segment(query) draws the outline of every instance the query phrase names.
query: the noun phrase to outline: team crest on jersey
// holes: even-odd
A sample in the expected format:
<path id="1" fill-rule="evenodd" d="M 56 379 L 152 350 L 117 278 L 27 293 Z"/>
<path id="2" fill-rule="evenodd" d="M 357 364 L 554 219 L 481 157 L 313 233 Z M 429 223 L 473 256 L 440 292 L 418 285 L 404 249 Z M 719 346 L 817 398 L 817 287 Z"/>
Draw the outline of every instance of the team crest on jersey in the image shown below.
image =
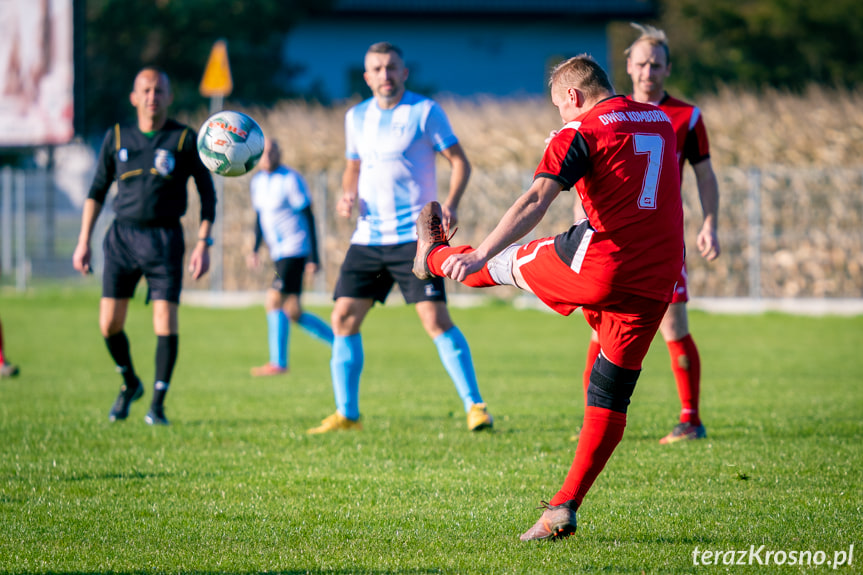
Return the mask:
<path id="1" fill-rule="evenodd" d="M 128 150 L 125 148 L 121 148 L 118 152 L 118 160 L 121 162 L 126 162 L 128 159 Z"/>
<path id="2" fill-rule="evenodd" d="M 154 167 L 160 175 L 165 176 L 171 174 L 175 166 L 175 159 L 174 155 L 171 151 L 160 148 L 156 150 L 154 162 Z"/>

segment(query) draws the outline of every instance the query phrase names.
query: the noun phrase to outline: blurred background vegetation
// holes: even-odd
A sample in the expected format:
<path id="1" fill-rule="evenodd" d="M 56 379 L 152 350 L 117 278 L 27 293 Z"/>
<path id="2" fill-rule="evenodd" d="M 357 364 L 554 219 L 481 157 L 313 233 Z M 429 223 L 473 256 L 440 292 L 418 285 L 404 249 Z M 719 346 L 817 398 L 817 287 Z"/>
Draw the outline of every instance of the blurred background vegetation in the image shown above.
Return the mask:
<path id="1" fill-rule="evenodd" d="M 86 4 L 86 134 L 102 133 L 106 126 L 131 114 L 127 99 L 131 74 L 144 64 L 157 64 L 167 70 L 175 85 L 175 110 L 191 110 L 202 105 L 198 85 L 211 44 L 200 39 L 221 37 L 229 41 L 234 90 L 230 98 L 235 105 L 268 106 L 279 100 L 305 97 L 293 90 L 291 80 L 296 68 L 281 59 L 284 35 L 313 11 L 327 12 L 333 0 L 180 0 L 88 0 Z M 800 93 L 813 83 L 832 88 L 853 88 L 863 81 L 863 4 L 855 0 L 832 0 L 821 2 L 803 0 L 658 0 L 659 18 L 653 24 L 665 29 L 671 39 L 674 72 L 668 86 L 676 93 L 691 98 L 730 86 L 758 91 L 769 88 Z M 612 57 L 618 58 L 636 35 L 628 22 L 614 22 L 609 29 Z M 621 93 L 630 87 L 623 66 L 616 66 L 614 82 Z"/>
<path id="2" fill-rule="evenodd" d="M 658 18 L 650 23 L 665 29 L 671 40 L 673 71 L 668 82 L 669 91 L 698 104 L 708 126 L 712 161 L 721 184 L 720 239 L 724 255 L 715 262 L 689 257 L 690 289 L 700 297 L 863 297 L 863 108 L 863 4 L 846 0 L 712 0 L 656 0 Z M 324 266 L 309 289 L 330 293 L 355 223 L 334 215 L 344 163 L 344 113 L 360 96 L 324 104 L 297 90 L 299 63 L 282 61 L 284 36 L 310 16 L 328 13 L 335 0 L 85 0 L 85 104 L 84 147 L 98 146 L 105 129 L 119 119 L 133 120 L 128 98 L 134 73 L 144 64 L 158 64 L 170 74 L 176 98 L 171 115 L 192 126 L 200 125 L 209 113 L 198 88 L 213 40 L 223 38 L 228 42 L 234 89 L 224 106 L 252 114 L 267 134 L 283 142 L 283 161 L 305 175 L 313 192 Z M 549 131 L 560 126 L 560 117 L 546 96 L 476 97 L 439 97 L 474 168 L 469 191 L 460 207 L 459 242 L 474 243 L 497 222 L 502 209 L 529 185 Z M 54 214 L 54 202 L 38 183 L 48 176 L 32 168 L 26 264 L 34 277 L 61 277 L 72 272 L 69 262 L 80 224 L 79 205 Z M 253 242 L 254 213 L 249 204 L 248 176 L 224 179 L 221 285 L 227 291 L 255 291 L 269 284 L 269 265 L 250 273 L 244 262 Z M 626 93 L 632 88 L 622 63 L 624 50 L 638 35 L 626 21 L 615 21 L 608 28 L 609 53 L 618 92 Z M 690 247 L 702 219 L 691 169 L 684 173 L 684 207 Z M 92 176 L 81 169 L 78 173 L 58 172 L 56 185 L 83 201 Z M 571 202 L 560 201 L 535 233 L 546 236 L 571 224 Z M 186 236 L 194 244 L 197 229 L 197 193 L 191 193 Z M 92 158 L 67 156 L 64 166 L 91 165 Z M 192 287 L 219 290 L 212 273 Z M 442 162 L 439 183 L 446 185 L 448 167 Z"/>
<path id="3" fill-rule="evenodd" d="M 667 31 L 671 42 L 673 70 L 668 86 L 675 91 L 690 97 L 707 92 L 714 92 L 723 85 L 759 91 L 768 88 L 798 92 L 813 84 L 836 88 L 854 88 L 863 82 L 863 3 L 852 0 L 710 0 L 659 0 L 660 18 L 655 24 Z M 635 37 L 628 23 L 613 23 L 610 28 L 613 55 L 621 54 Z M 630 86 L 624 70 L 619 69 L 615 79 L 618 86 Z"/>
<path id="4" fill-rule="evenodd" d="M 119 118 L 132 117 L 128 100 L 133 74 L 145 64 L 159 65 L 171 76 L 175 97 L 173 110 L 188 110 L 203 105 L 198 86 L 214 39 L 223 38 L 229 43 L 231 68 L 234 86 L 231 101 L 243 105 L 268 105 L 280 99 L 300 96 L 290 90 L 291 64 L 282 61 L 282 46 L 285 34 L 299 21 L 313 10 L 327 10 L 333 0 L 86 0 L 85 84 L 88 97 L 85 110 L 86 134 L 101 133 Z"/>

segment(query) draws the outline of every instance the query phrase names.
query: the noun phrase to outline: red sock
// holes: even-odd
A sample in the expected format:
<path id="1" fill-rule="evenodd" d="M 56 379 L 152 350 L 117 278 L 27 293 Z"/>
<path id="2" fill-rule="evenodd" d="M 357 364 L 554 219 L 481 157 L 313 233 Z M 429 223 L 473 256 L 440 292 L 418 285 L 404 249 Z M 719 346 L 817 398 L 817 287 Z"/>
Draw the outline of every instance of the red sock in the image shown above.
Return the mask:
<path id="1" fill-rule="evenodd" d="M 681 409 L 680 423 L 689 422 L 696 426 L 701 424 L 699 415 L 700 383 L 700 359 L 697 348 L 690 334 L 679 340 L 667 342 L 671 360 L 671 365 L 675 378 L 682 409 Z"/>
<path id="2" fill-rule="evenodd" d="M 585 398 L 586 398 L 590 380 L 590 375 L 595 362 L 600 352 L 600 345 L 598 341 L 591 339 L 587 353 L 585 369 L 583 376 L 583 383 Z"/>
<path id="3" fill-rule="evenodd" d="M 626 424 L 626 414 L 594 406 L 586 406 L 584 420 L 573 462 L 561 489 L 550 501 L 550 505 L 558 505 L 573 499 L 580 505 L 585 495 L 591 487 L 596 478 L 605 466 L 614 450 L 622 438 Z"/>
<path id="4" fill-rule="evenodd" d="M 471 252 L 475 250 L 469 246 L 457 246 L 453 247 L 445 246 L 441 246 L 431 251 L 427 259 L 427 264 L 432 274 L 440 277 L 444 276 L 441 267 L 446 259 L 451 255 Z M 461 283 L 470 287 L 489 287 L 498 285 L 492 278 L 486 265 L 480 270 L 468 276 Z"/>

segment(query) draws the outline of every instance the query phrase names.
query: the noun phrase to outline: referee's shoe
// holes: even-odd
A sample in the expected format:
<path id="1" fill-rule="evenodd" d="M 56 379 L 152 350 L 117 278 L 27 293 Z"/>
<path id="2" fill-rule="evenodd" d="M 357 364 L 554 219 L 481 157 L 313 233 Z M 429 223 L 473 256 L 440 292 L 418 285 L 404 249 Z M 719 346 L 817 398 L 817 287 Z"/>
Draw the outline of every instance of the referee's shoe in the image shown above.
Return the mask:
<path id="1" fill-rule="evenodd" d="M 109 413 L 109 420 L 113 422 L 120 420 L 125 420 L 128 416 L 131 403 L 141 398 L 144 393 L 144 387 L 138 378 L 136 377 L 135 381 L 137 385 L 131 388 L 125 383 L 121 386 L 120 392 L 117 397 Z"/>
<path id="2" fill-rule="evenodd" d="M 162 405 L 152 405 L 145 417 L 145 421 L 148 425 L 159 426 L 168 426 L 170 424 L 165 415 L 164 408 Z"/>

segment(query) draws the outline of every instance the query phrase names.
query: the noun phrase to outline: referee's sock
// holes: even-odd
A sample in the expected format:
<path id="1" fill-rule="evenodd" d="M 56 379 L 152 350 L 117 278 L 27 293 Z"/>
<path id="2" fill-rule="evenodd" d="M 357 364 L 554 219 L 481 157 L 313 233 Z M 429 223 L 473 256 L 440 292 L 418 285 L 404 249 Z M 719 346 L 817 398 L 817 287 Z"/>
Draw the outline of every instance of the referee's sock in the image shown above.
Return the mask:
<path id="1" fill-rule="evenodd" d="M 121 373 L 128 388 L 133 389 L 137 387 L 138 383 L 138 379 L 133 366 L 128 339 L 124 331 L 122 331 L 104 338 L 109 352 L 117 367 L 117 371 Z"/>
<path id="2" fill-rule="evenodd" d="M 152 406 L 162 406 L 166 394 L 168 390 L 172 374 L 178 355 L 178 334 L 172 334 L 165 336 L 157 336 L 155 381 L 154 390 L 152 401 Z"/>

